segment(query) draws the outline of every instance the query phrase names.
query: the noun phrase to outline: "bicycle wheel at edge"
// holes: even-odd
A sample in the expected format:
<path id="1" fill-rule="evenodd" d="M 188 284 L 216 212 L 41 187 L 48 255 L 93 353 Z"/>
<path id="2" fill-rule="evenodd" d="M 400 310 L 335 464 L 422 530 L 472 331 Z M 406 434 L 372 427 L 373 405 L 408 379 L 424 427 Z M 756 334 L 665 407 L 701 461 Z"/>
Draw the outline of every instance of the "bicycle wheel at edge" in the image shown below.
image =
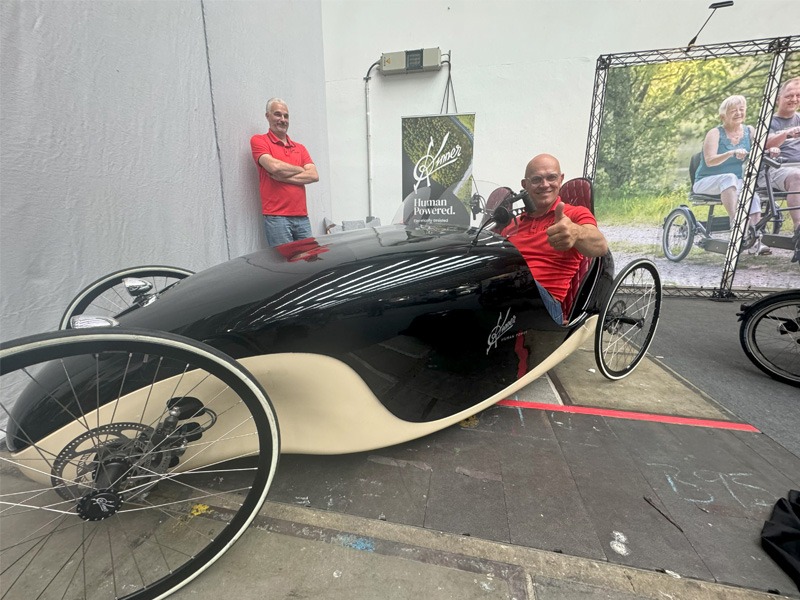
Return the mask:
<path id="1" fill-rule="evenodd" d="M 660 314 L 662 294 L 660 277 L 656 267 L 650 260 L 640 259 L 625 266 L 615 279 L 608 301 L 601 310 L 597 324 L 594 347 L 597 365 L 604 376 L 613 380 L 621 379 L 631 373 L 644 357 L 654 337 Z"/>
<path id="2" fill-rule="evenodd" d="M 4 600 L 64 598 L 149 600 L 164 598 L 196 577 L 221 556 L 243 532 L 261 508 L 277 467 L 280 443 L 276 417 L 264 390 L 243 367 L 217 350 L 177 335 L 115 328 L 56 332 L 17 340 L 0 347 L 0 415 L 6 420 L 1 429 L 11 450 L 0 449 L 0 529 L 0 595 Z M 69 409 L 68 423 L 40 440 L 34 431 L 55 414 Z M 168 426 L 167 399 L 174 421 Z M 24 408 L 36 408 L 26 420 Z"/>
<path id="3" fill-rule="evenodd" d="M 70 329 L 70 319 L 74 316 L 85 314 L 91 308 L 91 315 L 114 317 L 132 305 L 134 300 L 123 286 L 123 279 L 128 278 L 136 278 L 148 280 L 153 284 L 153 290 L 156 294 L 176 282 L 193 274 L 193 271 L 175 267 L 156 265 L 147 265 L 123 269 L 106 275 L 88 285 L 75 296 L 66 309 L 60 321 L 59 329 Z"/>
<path id="4" fill-rule="evenodd" d="M 800 290 L 790 290 L 769 295 L 752 304 L 746 312 L 740 327 L 740 342 L 747 357 L 761 370 L 776 380 L 800 387 Z"/>
<path id="5" fill-rule="evenodd" d="M 674 262 L 678 262 L 684 259 L 688 255 L 691 250 L 695 234 L 695 228 L 694 223 L 687 208 L 680 207 L 673 210 L 665 220 L 663 228 L 662 241 L 662 249 L 667 259 Z"/>

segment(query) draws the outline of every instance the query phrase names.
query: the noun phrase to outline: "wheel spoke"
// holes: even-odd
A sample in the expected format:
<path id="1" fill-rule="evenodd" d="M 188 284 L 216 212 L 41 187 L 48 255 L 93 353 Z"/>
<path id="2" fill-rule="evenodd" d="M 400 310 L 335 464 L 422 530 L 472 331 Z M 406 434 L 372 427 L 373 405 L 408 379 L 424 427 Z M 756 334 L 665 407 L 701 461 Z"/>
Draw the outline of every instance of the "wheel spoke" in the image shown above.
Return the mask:
<path id="1" fill-rule="evenodd" d="M 169 334 L 111 330 L 81 330 L 36 336 L 0 347 L 0 414 L 7 416 L 3 431 L 10 449 L 0 451 L 0 525 L 2 529 L 0 599 L 10 600 L 83 598 L 101 600 L 154 598 L 169 592 L 199 574 L 239 537 L 262 503 L 278 461 L 278 435 L 274 414 L 262 389 L 238 363 L 209 347 Z"/>
<path id="2" fill-rule="evenodd" d="M 679 208 L 670 213 L 665 221 L 662 242 L 662 248 L 666 257 L 672 261 L 677 262 L 686 257 L 689 253 L 694 240 L 695 230 L 694 223 L 690 220 L 688 209 L 683 208 Z"/>
<path id="3" fill-rule="evenodd" d="M 660 279 L 654 265 L 649 261 L 642 260 L 630 264 L 617 276 L 609 299 L 600 316 L 601 320 L 595 336 L 595 355 L 602 374 L 611 379 L 618 379 L 630 373 L 643 358 L 653 338 L 660 310 L 661 294 Z"/>
<path id="4" fill-rule="evenodd" d="M 746 354 L 755 365 L 773 378 L 800 387 L 800 292 L 796 291 L 774 293 L 762 299 L 751 307 L 742 323 L 740 331 L 740 341 Z"/>

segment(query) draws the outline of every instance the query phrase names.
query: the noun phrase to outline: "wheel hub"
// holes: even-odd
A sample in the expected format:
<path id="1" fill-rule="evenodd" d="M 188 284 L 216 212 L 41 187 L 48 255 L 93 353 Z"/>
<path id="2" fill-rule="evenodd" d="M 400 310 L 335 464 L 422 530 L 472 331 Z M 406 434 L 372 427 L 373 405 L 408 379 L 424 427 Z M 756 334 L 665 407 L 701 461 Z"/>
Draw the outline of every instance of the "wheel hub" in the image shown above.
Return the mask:
<path id="1" fill-rule="evenodd" d="M 76 505 L 76 509 L 78 516 L 87 521 L 100 521 L 114 515 L 118 510 L 122 503 L 122 496 L 111 489 L 100 489 L 91 491 L 78 500 Z"/>
<path id="2" fill-rule="evenodd" d="M 622 328 L 622 323 L 619 318 L 624 315 L 626 308 L 626 303 L 622 300 L 618 300 L 609 308 L 606 320 L 605 327 L 608 332 L 612 334 L 618 334 Z"/>
<path id="3" fill-rule="evenodd" d="M 163 472 L 170 457 L 168 452 L 148 452 L 150 448 L 148 441 L 154 428 L 138 423 L 118 423 L 101 426 L 85 432 L 67 445 L 54 461 L 51 476 L 53 487 L 62 498 L 82 502 L 92 494 L 85 490 L 104 491 L 114 488 L 116 494 L 122 494 L 134 481 L 139 494 L 145 491 L 144 479 L 135 476 L 145 473 L 151 476 Z"/>

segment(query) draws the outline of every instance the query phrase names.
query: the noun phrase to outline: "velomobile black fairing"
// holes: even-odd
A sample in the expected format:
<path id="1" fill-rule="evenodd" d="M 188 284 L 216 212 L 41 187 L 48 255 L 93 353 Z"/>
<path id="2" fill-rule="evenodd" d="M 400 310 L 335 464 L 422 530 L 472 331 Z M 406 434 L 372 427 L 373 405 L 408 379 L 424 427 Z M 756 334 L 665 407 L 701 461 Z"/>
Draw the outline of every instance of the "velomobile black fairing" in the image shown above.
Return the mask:
<path id="1" fill-rule="evenodd" d="M 339 402 L 350 393 L 346 386 L 366 387 L 393 416 L 407 422 L 424 423 L 450 417 L 486 401 L 519 380 L 557 350 L 575 328 L 557 325 L 548 313 L 522 256 L 507 239 L 488 231 L 432 229 L 421 230 L 395 225 L 340 233 L 270 248 L 226 262 L 179 281 L 143 307 L 134 307 L 117 317 L 122 327 L 170 331 L 210 344 L 244 363 L 261 381 L 281 414 L 281 405 L 309 402 L 308 407 Z M 55 404 L 32 385 L 15 404 L 7 438 L 11 450 L 20 449 L 60 428 L 92 406 L 98 393 L 93 392 L 79 410 L 69 404 L 82 401 L 79 377 L 73 376 L 61 402 Z M 134 389 L 153 377 L 145 362 L 134 370 L 125 364 L 125 381 L 109 360 L 102 379 L 112 396 Z M 611 283 L 613 267 L 607 259 L 592 295 L 595 309 Z M 291 432 L 284 439 L 285 451 L 292 451 Z M 312 392 L 303 378 L 315 380 Z M 302 394 L 324 397 L 303 400 Z M 58 378 L 59 372 L 40 376 Z"/>

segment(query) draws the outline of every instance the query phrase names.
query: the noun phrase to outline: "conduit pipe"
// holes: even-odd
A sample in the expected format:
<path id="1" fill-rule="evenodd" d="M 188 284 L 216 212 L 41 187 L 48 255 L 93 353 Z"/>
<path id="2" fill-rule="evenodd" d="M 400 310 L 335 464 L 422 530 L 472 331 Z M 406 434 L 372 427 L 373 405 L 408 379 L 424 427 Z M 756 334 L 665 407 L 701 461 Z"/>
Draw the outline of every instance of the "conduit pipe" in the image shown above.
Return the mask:
<path id="1" fill-rule="evenodd" d="M 367 221 L 372 217 L 372 181 L 371 158 L 371 140 L 370 117 L 369 86 L 370 74 L 373 68 L 379 65 L 380 61 L 376 61 L 369 68 L 365 77 L 365 97 L 366 119 L 366 135 L 367 157 L 367 190 L 368 200 Z"/>

